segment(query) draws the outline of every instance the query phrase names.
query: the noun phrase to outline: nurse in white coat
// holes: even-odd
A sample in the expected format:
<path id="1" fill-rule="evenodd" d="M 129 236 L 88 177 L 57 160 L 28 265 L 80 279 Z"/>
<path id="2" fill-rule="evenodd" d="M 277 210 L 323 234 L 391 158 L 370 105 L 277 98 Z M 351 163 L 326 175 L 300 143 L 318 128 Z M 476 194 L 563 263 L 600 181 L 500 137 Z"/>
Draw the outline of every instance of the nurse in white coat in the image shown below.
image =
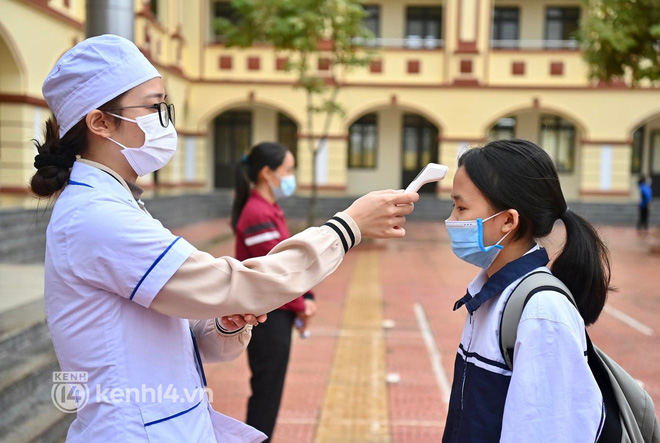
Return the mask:
<path id="1" fill-rule="evenodd" d="M 43 197 L 58 196 L 47 231 L 45 291 L 48 323 L 61 370 L 87 372 L 87 391 L 78 391 L 79 409 L 66 437 L 69 442 L 112 441 L 259 442 L 266 436 L 248 426 L 214 411 L 209 403 L 202 363 L 234 359 L 248 344 L 252 326 L 265 319 L 264 315 L 310 289 L 337 268 L 346 252 L 364 236 L 400 238 L 406 233 L 401 227 L 419 195 L 385 191 L 368 194 L 320 227 L 308 229 L 277 246 L 269 255 L 241 262 L 228 257 L 216 258 L 197 250 L 182 238 L 175 236 L 147 213 L 141 201 L 137 178 L 162 168 L 174 154 L 177 144 L 173 106 L 166 103 L 166 96 L 159 73 L 130 41 L 107 34 L 85 40 L 64 54 L 43 83 L 43 94 L 56 119 L 47 121 L 45 142 L 37 143 L 32 191 Z"/>

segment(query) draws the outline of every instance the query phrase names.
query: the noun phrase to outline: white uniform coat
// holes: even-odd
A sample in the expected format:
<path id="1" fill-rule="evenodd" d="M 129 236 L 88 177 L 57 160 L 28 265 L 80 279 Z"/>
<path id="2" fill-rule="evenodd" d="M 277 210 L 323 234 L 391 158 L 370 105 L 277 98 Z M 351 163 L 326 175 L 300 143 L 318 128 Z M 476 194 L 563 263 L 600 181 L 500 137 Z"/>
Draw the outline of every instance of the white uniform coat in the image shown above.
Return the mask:
<path id="1" fill-rule="evenodd" d="M 67 436 L 67 442 L 116 441 L 162 442 L 169 441 L 204 442 L 262 441 L 263 434 L 244 424 L 213 411 L 205 392 L 200 360 L 188 319 L 166 316 L 148 308 L 160 289 L 196 249 L 186 241 L 174 235 L 142 209 L 120 181 L 109 173 L 78 160 L 74 165 L 69 182 L 56 202 L 48 228 L 45 268 L 45 294 L 48 322 L 57 356 L 63 371 L 88 371 L 88 397 L 80 400 L 86 404 L 79 410 Z"/>

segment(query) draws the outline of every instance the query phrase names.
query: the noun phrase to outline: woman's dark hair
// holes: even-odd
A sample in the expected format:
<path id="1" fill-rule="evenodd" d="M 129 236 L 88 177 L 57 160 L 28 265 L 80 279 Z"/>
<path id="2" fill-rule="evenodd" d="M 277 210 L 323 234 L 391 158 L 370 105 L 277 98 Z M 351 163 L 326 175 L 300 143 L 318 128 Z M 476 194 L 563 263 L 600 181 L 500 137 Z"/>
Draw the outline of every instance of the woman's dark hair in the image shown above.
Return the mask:
<path id="1" fill-rule="evenodd" d="M 248 155 L 244 155 L 243 157 L 235 167 L 234 174 L 234 198 L 232 206 L 231 219 L 231 226 L 235 230 L 241 213 L 249 197 L 250 191 L 250 183 L 256 183 L 260 171 L 266 166 L 273 170 L 281 166 L 288 151 L 286 147 L 278 143 L 268 142 L 262 142 L 253 147 Z"/>
<path id="2" fill-rule="evenodd" d="M 71 166 L 77 156 L 81 155 L 86 151 L 88 142 L 88 129 L 84 118 L 77 123 L 60 139 L 59 134 L 59 126 L 55 118 L 51 117 L 45 123 L 45 139 L 43 143 L 37 140 L 32 140 L 42 158 L 34 162 L 37 170 L 31 179 L 30 186 L 33 193 L 41 197 L 50 197 L 64 188 L 70 176 Z M 118 108 L 124 93 L 97 108 L 102 111 L 107 111 Z M 117 126 L 121 124 L 121 119 L 116 119 Z M 114 111 L 120 114 L 122 111 Z"/>
<path id="3" fill-rule="evenodd" d="M 469 150 L 459 158 L 458 167 L 463 166 L 471 180 L 497 210 L 515 209 L 519 214 L 519 226 L 512 238 L 519 239 L 531 233 L 534 238 L 542 238 L 550 234 L 557 219 L 562 219 L 566 229 L 566 239 L 563 249 L 552 265 L 552 271 L 570 290 L 576 301 L 578 309 L 586 325 L 594 324 L 603 309 L 610 286 L 610 268 L 609 251 L 591 224 L 574 212 L 568 209 L 553 162 L 547 153 L 532 142 L 514 139 L 493 141 L 482 147 Z"/>

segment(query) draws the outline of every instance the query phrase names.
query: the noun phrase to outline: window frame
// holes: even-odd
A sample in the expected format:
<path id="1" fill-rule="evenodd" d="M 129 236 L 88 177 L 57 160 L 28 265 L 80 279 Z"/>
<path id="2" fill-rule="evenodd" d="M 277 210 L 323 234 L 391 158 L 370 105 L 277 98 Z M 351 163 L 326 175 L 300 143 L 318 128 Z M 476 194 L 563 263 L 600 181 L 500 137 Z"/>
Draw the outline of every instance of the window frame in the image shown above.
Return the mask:
<path id="1" fill-rule="evenodd" d="M 159 10 L 160 4 L 159 6 L 160 1 L 158 0 L 150 0 L 149 3 L 149 10 L 157 22 L 159 18 Z"/>
<path id="2" fill-rule="evenodd" d="M 401 151 L 403 157 L 408 152 L 414 151 L 415 159 L 417 164 L 412 168 L 406 167 L 406 159 L 402 157 L 401 168 L 404 171 L 419 171 L 427 163 L 423 158 L 424 150 L 423 145 L 425 132 L 431 134 L 430 144 L 428 152 L 429 156 L 429 161 L 434 162 L 439 156 L 439 149 L 440 147 L 438 139 L 440 132 L 438 127 L 424 116 L 420 114 L 409 112 L 402 114 L 402 124 L 401 128 L 402 140 Z M 417 139 L 417 144 L 409 150 L 406 144 L 406 131 L 414 131 Z"/>
<path id="3" fill-rule="evenodd" d="M 295 121 L 282 112 L 278 112 L 277 135 L 278 142 L 287 148 L 291 152 L 295 159 L 297 159 L 298 147 L 298 126 Z M 285 139 L 290 135 L 291 135 L 291 144 L 290 146 Z M 291 131 L 291 134 L 286 132 Z"/>
<path id="4" fill-rule="evenodd" d="M 542 148 L 549 154 L 554 163 L 558 173 L 572 173 L 575 171 L 576 155 L 576 147 L 577 127 L 569 120 L 557 115 L 545 114 L 541 114 L 539 121 L 539 139 L 542 144 Z M 562 132 L 570 132 L 571 136 L 569 150 L 570 168 L 558 163 L 559 145 Z M 549 152 L 543 142 L 544 136 L 549 131 L 553 131 L 554 135 L 554 152 Z M 549 126 L 546 122 L 552 118 L 552 122 Z"/>
<path id="5" fill-rule="evenodd" d="M 210 0 L 209 15 L 209 29 L 211 42 L 218 43 L 224 43 L 224 36 L 217 31 L 213 25 L 215 20 L 219 18 L 224 18 L 228 20 L 233 24 L 237 24 L 239 19 L 238 15 L 235 12 L 230 0 Z M 223 3 L 226 7 L 227 15 L 216 15 L 216 6 Z M 232 10 L 234 14 L 231 14 Z"/>
<path id="6" fill-rule="evenodd" d="M 420 5 L 406 5 L 405 22 L 405 37 L 417 37 L 424 39 L 429 35 L 428 28 L 428 24 L 437 20 L 438 28 L 438 35 L 433 37 L 438 40 L 442 40 L 444 31 L 443 26 L 443 7 L 435 5 L 434 6 Z M 413 34 L 409 31 L 411 19 L 411 11 L 419 12 L 419 16 L 413 18 L 422 20 L 423 33 L 419 34 Z M 430 10 L 437 10 L 438 17 L 434 18 Z"/>
<path id="7" fill-rule="evenodd" d="M 488 139 L 493 140 L 514 139 L 516 138 L 517 118 L 514 116 L 507 117 L 503 117 L 498 119 L 494 125 L 489 128 L 488 132 Z M 493 131 L 508 131 L 509 129 L 511 133 L 511 137 L 498 137 L 496 138 L 492 136 Z M 514 122 L 513 126 L 508 126 L 501 124 L 501 121 L 507 119 L 512 119 Z"/>
<path id="8" fill-rule="evenodd" d="M 631 174 L 638 174 L 642 172 L 643 153 L 646 131 L 645 124 L 636 129 L 633 133 L 631 151 Z M 637 166 L 635 166 L 635 160 L 637 160 Z"/>
<path id="9" fill-rule="evenodd" d="M 546 6 L 545 10 L 544 33 L 544 41 L 567 41 L 576 40 L 575 36 L 566 36 L 566 23 L 573 23 L 573 18 L 567 16 L 566 11 L 577 11 L 577 17 L 575 20 L 575 31 L 579 29 L 582 12 L 580 6 Z M 549 39 L 550 26 L 549 25 L 551 21 L 561 23 L 561 38 L 555 39 Z M 550 12 L 554 10 L 561 11 L 561 18 L 550 17 Z"/>
<path id="10" fill-rule="evenodd" d="M 378 163 L 378 150 L 379 128 L 379 120 L 378 115 L 375 111 L 364 115 L 352 123 L 349 128 L 347 158 L 347 168 L 352 169 L 373 170 L 377 169 Z M 373 165 L 365 165 L 366 155 L 367 150 L 365 147 L 366 132 L 368 127 L 372 127 L 375 128 L 375 141 L 373 151 Z M 355 149 L 353 142 L 353 134 L 356 129 L 360 131 L 360 139 L 359 154 L 360 160 L 359 164 L 353 164 L 352 159 L 352 154 Z"/>
<path id="11" fill-rule="evenodd" d="M 379 39 L 381 36 L 380 32 L 381 30 L 381 6 L 378 4 L 365 4 L 361 6 L 368 15 L 364 17 L 363 22 L 366 28 L 370 30 L 373 34 L 373 38 Z M 374 20 L 376 31 L 372 30 L 366 23 L 371 20 Z M 375 11 L 375 17 L 373 12 Z"/>
<path id="12" fill-rule="evenodd" d="M 491 33 L 491 41 L 513 40 L 520 41 L 520 7 L 516 6 L 495 6 L 493 12 L 493 19 Z M 511 39 L 506 39 L 502 37 L 502 30 L 501 26 L 507 23 L 515 23 L 515 38 Z M 502 17 L 498 17 L 498 10 L 501 12 L 511 12 L 515 11 L 515 19 Z M 496 47 L 501 47 L 500 45 L 496 45 Z M 514 47 L 518 47 L 517 43 Z"/>

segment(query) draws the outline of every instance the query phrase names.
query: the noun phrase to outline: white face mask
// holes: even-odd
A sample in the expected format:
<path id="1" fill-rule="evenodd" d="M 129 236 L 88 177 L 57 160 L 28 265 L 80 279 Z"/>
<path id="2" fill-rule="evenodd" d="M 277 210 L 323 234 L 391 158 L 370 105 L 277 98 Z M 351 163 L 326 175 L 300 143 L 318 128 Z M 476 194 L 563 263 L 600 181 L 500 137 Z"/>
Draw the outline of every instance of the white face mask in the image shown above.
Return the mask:
<path id="1" fill-rule="evenodd" d="M 136 173 L 141 177 L 160 169 L 166 165 L 172 158 L 177 148 L 177 134 L 176 130 L 171 122 L 165 128 L 161 125 L 158 113 L 153 113 L 143 116 L 139 116 L 135 120 L 114 114 L 109 114 L 121 119 L 131 122 L 136 123 L 141 130 L 145 133 L 145 140 L 143 145 L 138 148 L 129 148 L 109 137 L 107 138 L 123 148 L 122 153 Z"/>

